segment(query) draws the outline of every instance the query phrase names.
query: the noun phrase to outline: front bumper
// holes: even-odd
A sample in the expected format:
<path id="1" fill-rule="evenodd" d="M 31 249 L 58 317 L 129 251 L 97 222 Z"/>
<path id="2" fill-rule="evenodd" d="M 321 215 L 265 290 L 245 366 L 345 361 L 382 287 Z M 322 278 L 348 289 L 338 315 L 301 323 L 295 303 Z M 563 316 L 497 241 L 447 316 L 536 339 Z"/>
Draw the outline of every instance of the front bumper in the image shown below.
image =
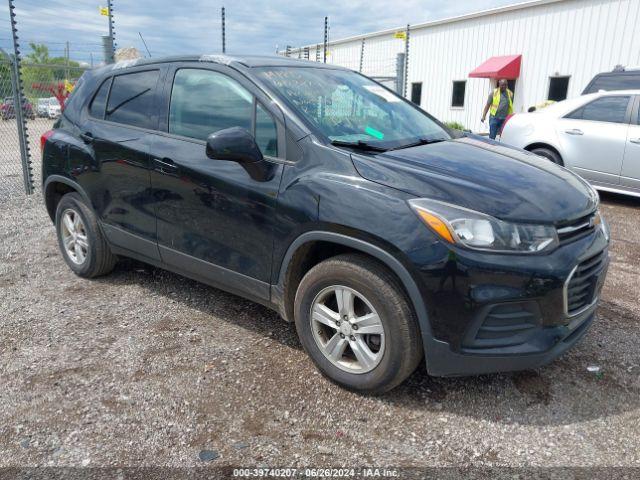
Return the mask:
<path id="1" fill-rule="evenodd" d="M 453 376 L 472 375 L 521 370 L 539 367 L 552 361 L 576 344 L 584 335 L 596 317 L 595 310 L 597 305 L 593 305 L 590 309 L 566 326 L 544 328 L 540 335 L 542 342 L 549 345 L 548 349 L 530 353 L 512 353 L 494 354 L 483 352 L 472 352 L 468 351 L 458 352 L 452 351 L 449 344 L 432 338 L 425 340 L 425 348 L 429 348 L 427 367 L 429 374 L 436 376 Z"/>
<path id="2" fill-rule="evenodd" d="M 422 330 L 426 363 L 429 374 L 437 376 L 457 376 L 519 370 L 538 367 L 553 360 L 577 343 L 595 319 L 598 296 L 608 268 L 608 241 L 600 231 L 590 236 L 565 246 L 546 256 L 499 256 L 466 251 L 447 252 L 446 260 L 420 268 L 424 300 L 427 306 L 429 329 Z M 590 265 L 591 259 L 598 255 L 602 258 L 593 276 L 592 297 L 581 309 L 567 311 L 567 286 L 578 265 Z M 580 289 L 581 285 L 571 288 Z"/>

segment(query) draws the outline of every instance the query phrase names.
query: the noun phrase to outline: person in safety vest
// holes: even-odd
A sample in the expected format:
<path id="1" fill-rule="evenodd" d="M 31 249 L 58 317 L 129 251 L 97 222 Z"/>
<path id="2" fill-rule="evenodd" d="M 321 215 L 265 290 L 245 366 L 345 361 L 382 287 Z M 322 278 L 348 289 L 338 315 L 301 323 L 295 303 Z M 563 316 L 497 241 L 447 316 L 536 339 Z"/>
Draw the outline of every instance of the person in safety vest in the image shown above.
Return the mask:
<path id="1" fill-rule="evenodd" d="M 494 140 L 501 129 L 507 117 L 513 113 L 513 93 L 508 88 L 508 83 L 506 79 L 500 79 L 498 83 L 498 88 L 489 94 L 488 99 L 483 111 L 481 122 L 484 123 L 486 118 L 487 112 L 490 112 L 489 126 L 490 128 L 490 138 Z"/>

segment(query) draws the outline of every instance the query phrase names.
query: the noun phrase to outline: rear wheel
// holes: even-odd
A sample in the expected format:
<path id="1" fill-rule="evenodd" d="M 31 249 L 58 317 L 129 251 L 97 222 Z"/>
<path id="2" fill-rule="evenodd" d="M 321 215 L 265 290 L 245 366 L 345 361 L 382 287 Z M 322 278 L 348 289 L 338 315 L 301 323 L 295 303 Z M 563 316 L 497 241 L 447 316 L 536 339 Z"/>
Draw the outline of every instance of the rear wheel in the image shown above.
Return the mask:
<path id="1" fill-rule="evenodd" d="M 559 154 L 552 150 L 547 148 L 535 148 L 530 151 L 535 154 L 543 157 L 557 164 L 562 166 L 563 162 Z"/>
<path id="2" fill-rule="evenodd" d="M 56 228 L 59 246 L 67 265 L 80 277 L 91 278 L 109 273 L 115 265 L 117 258 L 112 252 L 98 225 L 96 216 L 93 212 L 84 202 L 81 196 L 74 192 L 64 195 L 57 206 L 56 215 Z"/>
<path id="3" fill-rule="evenodd" d="M 305 349 L 322 373 L 330 379 L 345 387 L 362 392 L 381 393 L 396 387 L 413 372 L 422 358 L 422 352 L 419 330 L 412 309 L 396 279 L 387 269 L 375 261 L 360 255 L 349 254 L 335 257 L 318 264 L 307 273 L 299 285 L 295 301 L 295 318 L 298 334 Z"/>

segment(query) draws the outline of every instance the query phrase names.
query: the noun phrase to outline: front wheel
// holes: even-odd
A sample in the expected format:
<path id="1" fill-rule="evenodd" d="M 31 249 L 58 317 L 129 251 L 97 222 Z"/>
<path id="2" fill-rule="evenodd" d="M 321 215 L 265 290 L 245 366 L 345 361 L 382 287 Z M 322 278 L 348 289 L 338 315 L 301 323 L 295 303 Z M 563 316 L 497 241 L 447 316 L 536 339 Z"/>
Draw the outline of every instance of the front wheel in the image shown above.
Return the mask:
<path id="1" fill-rule="evenodd" d="M 563 164 L 561 157 L 554 151 L 550 149 L 546 148 L 536 148 L 530 151 L 535 154 L 543 157 L 557 164 L 562 166 Z"/>
<path id="2" fill-rule="evenodd" d="M 310 270 L 301 281 L 295 299 L 295 321 L 299 337 L 306 351 L 323 374 L 336 383 L 353 390 L 370 393 L 382 393 L 396 387 L 413 372 L 422 358 L 422 352 L 419 329 L 410 305 L 396 278 L 384 267 L 374 260 L 356 253 L 338 256 L 320 263 Z"/>

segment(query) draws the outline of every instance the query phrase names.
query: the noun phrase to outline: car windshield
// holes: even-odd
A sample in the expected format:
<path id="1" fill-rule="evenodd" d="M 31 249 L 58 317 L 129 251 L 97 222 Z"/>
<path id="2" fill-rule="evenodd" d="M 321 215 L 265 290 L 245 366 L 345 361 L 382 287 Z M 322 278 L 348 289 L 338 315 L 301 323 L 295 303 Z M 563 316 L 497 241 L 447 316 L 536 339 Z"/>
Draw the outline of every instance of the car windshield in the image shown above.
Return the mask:
<path id="1" fill-rule="evenodd" d="M 448 132 L 431 118 L 395 94 L 365 77 L 352 71 L 302 67 L 268 67 L 258 69 L 258 76 L 266 82 L 282 99 L 317 131 L 335 144 L 356 146 L 384 150 L 417 144 L 446 140 L 451 138 Z"/>

